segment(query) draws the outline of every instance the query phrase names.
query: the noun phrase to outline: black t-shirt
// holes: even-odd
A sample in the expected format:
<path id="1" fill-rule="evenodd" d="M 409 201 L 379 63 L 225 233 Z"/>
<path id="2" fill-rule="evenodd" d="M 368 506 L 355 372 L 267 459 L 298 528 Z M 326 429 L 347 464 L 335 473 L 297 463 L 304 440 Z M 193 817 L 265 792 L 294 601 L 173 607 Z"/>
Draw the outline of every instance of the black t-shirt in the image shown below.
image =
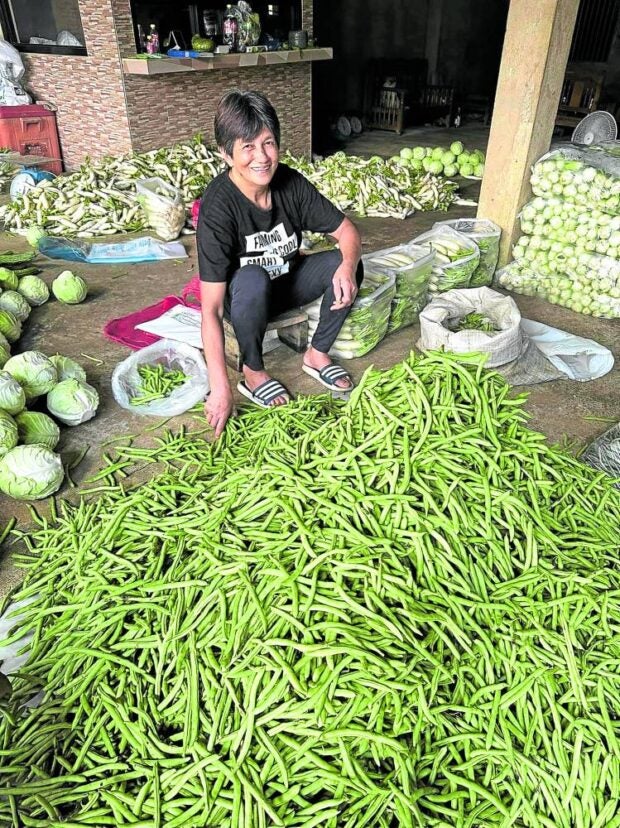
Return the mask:
<path id="1" fill-rule="evenodd" d="M 272 208 L 265 211 L 248 199 L 230 179 L 227 170 L 209 182 L 202 199 L 197 230 L 197 245 L 200 277 L 204 282 L 228 282 L 236 270 L 247 264 L 257 264 L 265 268 L 272 279 L 291 272 L 298 258 L 302 230 L 327 233 L 335 231 L 343 221 L 344 215 L 301 174 L 280 163 L 270 184 Z"/>

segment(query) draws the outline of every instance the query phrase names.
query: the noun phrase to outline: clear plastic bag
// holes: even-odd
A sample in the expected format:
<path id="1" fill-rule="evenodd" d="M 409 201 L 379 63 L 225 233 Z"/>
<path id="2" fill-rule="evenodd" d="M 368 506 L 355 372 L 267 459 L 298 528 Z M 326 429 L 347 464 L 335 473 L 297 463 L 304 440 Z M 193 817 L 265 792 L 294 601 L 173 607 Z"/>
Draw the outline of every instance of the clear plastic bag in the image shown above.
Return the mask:
<path id="1" fill-rule="evenodd" d="M 136 183 L 136 190 L 138 194 L 138 199 L 142 205 L 147 219 L 148 225 L 155 230 L 156 234 L 165 241 L 170 241 L 177 238 L 185 224 L 186 214 L 185 206 L 182 192 L 160 178 L 139 179 Z"/>
<path id="2" fill-rule="evenodd" d="M 501 228 L 492 221 L 485 219 L 473 219 L 461 218 L 434 223 L 433 228 L 449 227 L 469 237 L 478 245 L 480 252 L 480 262 L 470 278 L 469 288 L 488 286 L 492 283 L 493 277 L 498 264 Z"/>
<path id="3" fill-rule="evenodd" d="M 598 208 L 612 215 L 620 215 L 620 149 L 617 141 L 589 145 L 587 149 L 570 143 L 555 147 L 552 151 L 542 156 L 533 167 L 530 181 L 534 195 L 544 197 L 557 196 L 566 201 L 586 206 L 591 209 Z"/>
<path id="4" fill-rule="evenodd" d="M 362 356 L 374 348 L 386 336 L 390 315 L 391 304 L 395 294 L 395 278 L 393 274 L 366 272 L 362 286 L 349 314 L 333 346 L 330 350 L 330 354 L 338 358 L 353 358 Z M 318 300 L 305 308 L 309 322 L 309 336 L 313 335 L 318 324 L 321 300 Z"/>
<path id="5" fill-rule="evenodd" d="M 167 339 L 163 339 L 137 351 L 116 366 L 112 375 L 112 390 L 114 398 L 121 407 L 136 414 L 151 416 L 168 417 L 175 416 L 183 413 L 205 398 L 209 390 L 209 385 L 207 368 L 201 351 L 187 344 Z M 139 405 L 132 405 L 131 400 L 142 389 L 142 380 L 138 372 L 140 366 L 162 364 L 168 369 L 179 370 L 186 374 L 188 380 L 176 388 L 166 397 Z"/>
<path id="6" fill-rule="evenodd" d="M 436 253 L 429 284 L 429 291 L 431 295 L 457 288 L 467 288 L 474 273 L 480 263 L 480 250 L 474 240 L 450 227 L 444 226 L 440 228 L 434 228 L 420 235 L 413 240 L 417 245 L 429 245 Z"/>
<path id="7" fill-rule="evenodd" d="M 391 306 L 388 333 L 394 332 L 414 323 L 417 319 L 420 311 L 427 301 L 429 282 L 436 253 L 428 246 L 422 246 L 412 243 L 407 243 L 384 249 L 363 257 L 365 269 L 394 274 L 396 291 Z"/>

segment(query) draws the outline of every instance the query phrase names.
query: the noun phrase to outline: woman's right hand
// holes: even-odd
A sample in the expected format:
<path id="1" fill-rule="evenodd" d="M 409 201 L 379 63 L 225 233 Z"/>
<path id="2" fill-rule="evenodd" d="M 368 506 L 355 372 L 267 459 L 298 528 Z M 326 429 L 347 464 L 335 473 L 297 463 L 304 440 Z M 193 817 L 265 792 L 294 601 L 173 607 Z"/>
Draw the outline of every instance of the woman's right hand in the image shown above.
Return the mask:
<path id="1" fill-rule="evenodd" d="M 216 440 L 222 433 L 228 420 L 232 414 L 234 409 L 234 405 L 232 392 L 229 386 L 219 389 L 212 389 L 205 402 L 204 408 L 206 417 L 209 424 L 214 430 Z"/>

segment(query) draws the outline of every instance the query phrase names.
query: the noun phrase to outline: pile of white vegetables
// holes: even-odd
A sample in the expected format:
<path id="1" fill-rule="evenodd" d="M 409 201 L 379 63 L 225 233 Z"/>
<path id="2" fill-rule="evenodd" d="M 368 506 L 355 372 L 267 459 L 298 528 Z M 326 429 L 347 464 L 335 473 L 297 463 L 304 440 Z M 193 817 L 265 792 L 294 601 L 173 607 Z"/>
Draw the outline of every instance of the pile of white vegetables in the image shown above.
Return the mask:
<path id="1" fill-rule="evenodd" d="M 521 218 L 522 235 L 513 248 L 514 261 L 500 271 L 496 280 L 500 286 L 528 295 L 536 295 L 584 314 L 608 318 L 620 318 L 620 166 L 614 154 L 602 146 L 584 150 L 573 147 L 559 149 L 540 160 L 534 167 L 531 180 L 535 197 L 522 209 Z"/>
<path id="2" fill-rule="evenodd" d="M 461 141 L 454 141 L 449 148 L 424 146 L 403 147 L 398 156 L 394 156 L 389 160 L 394 163 L 406 164 L 415 171 L 429 172 L 435 175 L 449 177 L 462 176 L 472 178 L 482 178 L 484 173 L 485 155 L 483 151 L 477 149 L 472 151 L 467 150 Z"/>
<path id="3" fill-rule="evenodd" d="M 386 160 L 376 155 L 367 159 L 338 152 L 330 156 L 311 162 L 304 158 L 285 154 L 282 160 L 288 165 L 299 171 L 313 183 L 321 193 L 332 201 L 342 210 L 349 210 L 360 216 L 385 217 L 404 219 L 418 211 L 447 210 L 456 198 L 457 185 L 430 173 L 417 170 L 399 160 Z"/>
<path id="4" fill-rule="evenodd" d="M 42 228 L 47 234 L 69 237 L 93 237 L 144 230 L 147 226 L 147 217 L 137 196 L 136 185 L 138 180 L 156 176 L 181 191 L 187 208 L 204 192 L 206 186 L 225 166 L 218 152 L 209 149 L 199 139 L 150 152 L 105 159 L 98 162 L 87 161 L 73 174 L 60 176 L 50 181 L 43 181 L 20 197 L 0 209 L 0 218 L 7 230 L 18 230 L 34 226 Z"/>
<path id="5" fill-rule="evenodd" d="M 59 488 L 65 476 L 61 456 L 54 451 L 60 438 L 60 429 L 57 422 L 73 427 L 92 418 L 98 409 L 99 399 L 96 389 L 89 385 L 83 367 L 69 357 L 58 354 L 49 357 L 35 349 L 12 355 L 11 346 L 18 341 L 33 308 L 46 302 L 50 296 L 50 291 L 45 281 L 33 272 L 17 275 L 25 270 L 33 271 L 37 268 L 24 268 L 12 270 L 8 267 L 0 267 L 0 491 L 16 499 L 37 499 L 47 497 Z M 58 300 L 66 304 L 77 304 L 86 298 L 88 290 L 86 282 L 79 275 L 67 270 L 56 276 L 50 290 Z M 39 410 L 44 400 L 46 411 Z"/>
<path id="6" fill-rule="evenodd" d="M 208 148 L 198 136 L 195 140 L 154 151 L 84 163 L 77 172 L 43 182 L 0 209 L 0 219 L 7 230 L 14 231 L 36 226 L 49 235 L 87 238 L 145 230 L 148 226 L 148 218 L 136 190 L 137 181 L 156 177 L 181 191 L 186 209 L 203 193 L 206 186 L 225 166 L 218 151 Z M 446 210 L 455 199 L 456 184 L 410 164 L 400 157 L 387 161 L 377 156 L 365 159 L 339 152 L 316 162 L 284 153 L 282 161 L 306 174 L 322 192 L 342 209 L 350 210 L 361 216 L 391 217 L 403 219 L 417 211 Z"/>

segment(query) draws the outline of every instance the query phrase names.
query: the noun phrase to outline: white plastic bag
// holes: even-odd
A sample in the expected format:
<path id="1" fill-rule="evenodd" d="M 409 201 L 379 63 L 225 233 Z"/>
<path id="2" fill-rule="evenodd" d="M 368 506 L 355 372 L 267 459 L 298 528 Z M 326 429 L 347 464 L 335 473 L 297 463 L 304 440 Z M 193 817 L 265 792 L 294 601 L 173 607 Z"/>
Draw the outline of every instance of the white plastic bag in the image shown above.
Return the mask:
<path id="1" fill-rule="evenodd" d="M 501 366 L 518 358 L 525 346 L 520 326 L 521 318 L 517 305 L 512 299 L 487 288 L 479 288 L 448 291 L 434 298 L 420 313 L 420 338 L 417 345 L 422 351 L 443 349 L 456 353 L 488 353 L 487 367 Z M 449 326 L 451 322 L 456 322 L 471 313 L 481 313 L 493 322 L 497 330 L 492 333 L 476 330 L 452 331 Z"/>
<path id="2" fill-rule="evenodd" d="M 581 460 L 594 468 L 605 472 L 617 480 L 614 484 L 616 488 L 620 488 L 620 422 L 606 431 L 590 444 L 580 456 Z"/>
<path id="3" fill-rule="evenodd" d="M 11 44 L 4 40 L 0 39 L 0 105 L 19 105 L 28 104 L 32 101 L 22 85 L 21 80 L 25 71 L 24 65 L 20 54 Z"/>
<path id="4" fill-rule="evenodd" d="M 612 352 L 595 341 L 528 319 L 521 319 L 521 328 L 524 333 L 556 368 L 571 379 L 582 382 L 596 379 L 608 373 L 614 365 L 614 358 Z"/>
<path id="5" fill-rule="evenodd" d="M 136 182 L 136 188 L 138 195 L 138 199 L 141 203 L 145 212 L 149 226 L 154 229 L 157 235 L 165 241 L 170 241 L 178 237 L 185 223 L 186 213 L 182 192 L 160 178 L 156 178 L 141 179 Z"/>
<path id="6" fill-rule="evenodd" d="M 186 344 L 167 339 L 162 340 L 137 351 L 116 366 L 112 375 L 112 390 L 114 398 L 121 407 L 137 414 L 164 417 L 176 416 L 183 413 L 205 398 L 209 390 L 209 385 L 207 369 L 202 353 L 198 349 Z M 167 397 L 140 405 L 131 405 L 131 399 L 141 390 L 142 382 L 137 369 L 146 364 L 164 364 L 166 368 L 183 371 L 188 378 L 184 384 L 174 389 Z"/>

